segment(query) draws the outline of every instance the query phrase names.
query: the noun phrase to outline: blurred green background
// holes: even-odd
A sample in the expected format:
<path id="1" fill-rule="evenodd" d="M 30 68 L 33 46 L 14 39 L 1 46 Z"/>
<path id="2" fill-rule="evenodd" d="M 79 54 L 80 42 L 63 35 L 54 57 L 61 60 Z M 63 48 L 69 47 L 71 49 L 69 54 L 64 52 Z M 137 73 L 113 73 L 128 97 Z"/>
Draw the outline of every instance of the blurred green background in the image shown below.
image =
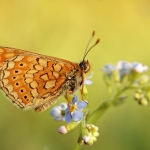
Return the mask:
<path id="1" fill-rule="evenodd" d="M 116 64 L 119 60 L 124 60 L 132 62 L 137 61 L 141 62 L 146 65 L 150 66 L 150 0 L 93 0 L 66 0 L 60 1 L 44 0 L 28 0 L 24 1 L 16 0 L 0 0 L 0 45 L 3 46 L 18 48 L 47 55 L 63 58 L 74 62 L 78 62 L 82 59 L 85 48 L 93 30 L 96 30 L 96 37 L 101 38 L 101 43 L 91 51 L 87 57 L 91 63 L 94 74 L 93 80 L 94 84 L 88 87 L 89 93 L 89 98 L 91 110 L 93 110 L 102 102 L 106 99 L 107 95 L 105 86 L 102 80 L 102 75 L 99 70 L 105 63 L 112 63 Z M 57 130 L 62 123 L 53 121 L 49 114 L 49 110 L 38 114 L 33 111 L 22 111 L 11 104 L 2 93 L 0 96 L 1 101 L 0 110 L 0 150 L 53 150 L 68 149 L 72 150 L 76 144 L 79 132 L 79 128 L 77 128 L 66 135 L 61 135 L 57 133 Z M 119 107 L 112 107 L 97 123 L 100 131 L 100 135 L 97 142 L 92 147 L 82 146 L 82 150 L 100 149 L 103 150 L 150 150 L 150 106 L 144 107 L 138 105 L 132 98 L 132 93 L 131 91 L 127 102 L 123 105 Z M 57 104 L 63 101 L 65 99 L 61 98 Z"/>

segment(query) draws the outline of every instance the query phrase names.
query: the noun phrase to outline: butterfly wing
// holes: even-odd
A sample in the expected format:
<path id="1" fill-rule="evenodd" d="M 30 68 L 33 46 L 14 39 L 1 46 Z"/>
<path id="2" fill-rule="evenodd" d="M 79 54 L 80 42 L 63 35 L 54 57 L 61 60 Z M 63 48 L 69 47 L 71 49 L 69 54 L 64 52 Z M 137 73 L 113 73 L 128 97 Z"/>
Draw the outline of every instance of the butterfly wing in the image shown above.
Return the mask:
<path id="1" fill-rule="evenodd" d="M 20 50 L 8 48 L 0 48 L 0 66 L 1 70 L 0 74 L 1 88 L 8 98 L 15 104 L 21 108 L 29 109 L 33 108 L 37 111 L 42 111 L 46 109 L 51 105 L 55 103 L 58 97 L 68 90 L 69 90 L 69 85 L 67 88 L 69 74 L 70 75 L 74 76 L 74 73 L 76 73 L 78 69 L 78 65 L 75 64 L 65 60 L 56 58 L 54 57 L 50 57 L 38 54 Z"/>

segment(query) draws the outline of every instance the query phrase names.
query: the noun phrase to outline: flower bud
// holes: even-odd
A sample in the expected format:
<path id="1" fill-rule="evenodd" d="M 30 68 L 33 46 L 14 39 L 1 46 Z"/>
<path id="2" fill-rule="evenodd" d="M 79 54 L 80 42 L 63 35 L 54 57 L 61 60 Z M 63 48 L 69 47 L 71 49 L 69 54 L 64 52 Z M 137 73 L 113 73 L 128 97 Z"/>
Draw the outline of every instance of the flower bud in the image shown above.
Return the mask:
<path id="1" fill-rule="evenodd" d="M 134 95 L 134 99 L 138 101 L 144 97 L 143 91 L 141 90 L 137 90 Z"/>
<path id="2" fill-rule="evenodd" d="M 65 125 L 61 126 L 58 130 L 59 133 L 64 134 L 68 133 L 70 131 L 76 127 L 77 127 L 77 125 L 82 121 L 74 121 L 76 122 L 71 122 Z"/>
<path id="3" fill-rule="evenodd" d="M 143 106 L 147 106 L 148 105 L 148 101 L 145 97 L 143 98 L 139 101 L 139 104 Z"/>
<path id="4" fill-rule="evenodd" d="M 89 133 L 88 129 L 87 128 L 83 128 L 82 131 L 79 136 L 78 141 L 79 145 L 82 145 L 84 142 L 85 144 L 85 142 L 84 138 L 88 137 Z"/>
<path id="5" fill-rule="evenodd" d="M 66 134 L 68 132 L 65 126 L 61 126 L 58 130 L 58 132 L 62 134 Z"/>

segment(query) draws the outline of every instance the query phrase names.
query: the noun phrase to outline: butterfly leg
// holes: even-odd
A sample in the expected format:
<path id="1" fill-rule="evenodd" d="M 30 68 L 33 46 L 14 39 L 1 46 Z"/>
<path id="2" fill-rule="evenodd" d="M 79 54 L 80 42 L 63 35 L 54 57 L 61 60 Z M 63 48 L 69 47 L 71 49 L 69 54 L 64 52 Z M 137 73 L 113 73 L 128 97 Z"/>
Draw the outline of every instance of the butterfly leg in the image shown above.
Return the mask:
<path id="1" fill-rule="evenodd" d="M 68 107 L 70 112 L 70 116 L 72 117 L 71 112 L 70 105 L 71 107 L 70 103 L 71 105 L 70 97 L 69 99 L 69 94 L 72 94 L 72 91 L 66 91 L 66 98 L 68 103 Z"/>
<path id="2" fill-rule="evenodd" d="M 82 71 L 82 82 L 81 95 L 83 101 L 84 99 L 84 75 Z"/>
<path id="3" fill-rule="evenodd" d="M 84 75 L 82 71 L 82 82 L 81 95 L 83 101 L 88 104 L 86 100 L 84 100 Z"/>
<path id="4" fill-rule="evenodd" d="M 69 107 L 71 102 L 69 96 L 70 93 L 71 95 L 72 91 L 66 91 L 66 98 L 68 103 L 68 107 Z"/>

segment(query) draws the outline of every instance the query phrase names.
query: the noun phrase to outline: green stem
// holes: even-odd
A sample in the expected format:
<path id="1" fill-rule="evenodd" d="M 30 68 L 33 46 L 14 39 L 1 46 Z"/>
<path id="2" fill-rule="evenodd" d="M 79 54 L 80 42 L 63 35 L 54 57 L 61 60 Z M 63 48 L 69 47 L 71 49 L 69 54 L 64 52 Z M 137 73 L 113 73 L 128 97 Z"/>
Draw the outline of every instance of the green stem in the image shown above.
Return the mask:
<path id="1" fill-rule="evenodd" d="M 81 146 L 77 143 L 75 146 L 74 150 L 80 150 Z"/>
<path id="2" fill-rule="evenodd" d="M 107 102 L 103 102 L 98 108 L 87 117 L 87 123 L 93 123 L 94 124 L 107 110 L 111 105 Z"/>
<path id="3" fill-rule="evenodd" d="M 119 95 L 120 95 L 128 89 L 130 88 L 128 87 L 129 88 L 126 87 L 116 93 L 113 97 L 108 100 L 103 102 L 96 110 L 87 117 L 87 123 L 96 123 L 94 122 L 98 121 L 99 118 L 107 111 L 110 106 L 114 106 L 112 105 L 115 104 L 118 100 Z"/>

